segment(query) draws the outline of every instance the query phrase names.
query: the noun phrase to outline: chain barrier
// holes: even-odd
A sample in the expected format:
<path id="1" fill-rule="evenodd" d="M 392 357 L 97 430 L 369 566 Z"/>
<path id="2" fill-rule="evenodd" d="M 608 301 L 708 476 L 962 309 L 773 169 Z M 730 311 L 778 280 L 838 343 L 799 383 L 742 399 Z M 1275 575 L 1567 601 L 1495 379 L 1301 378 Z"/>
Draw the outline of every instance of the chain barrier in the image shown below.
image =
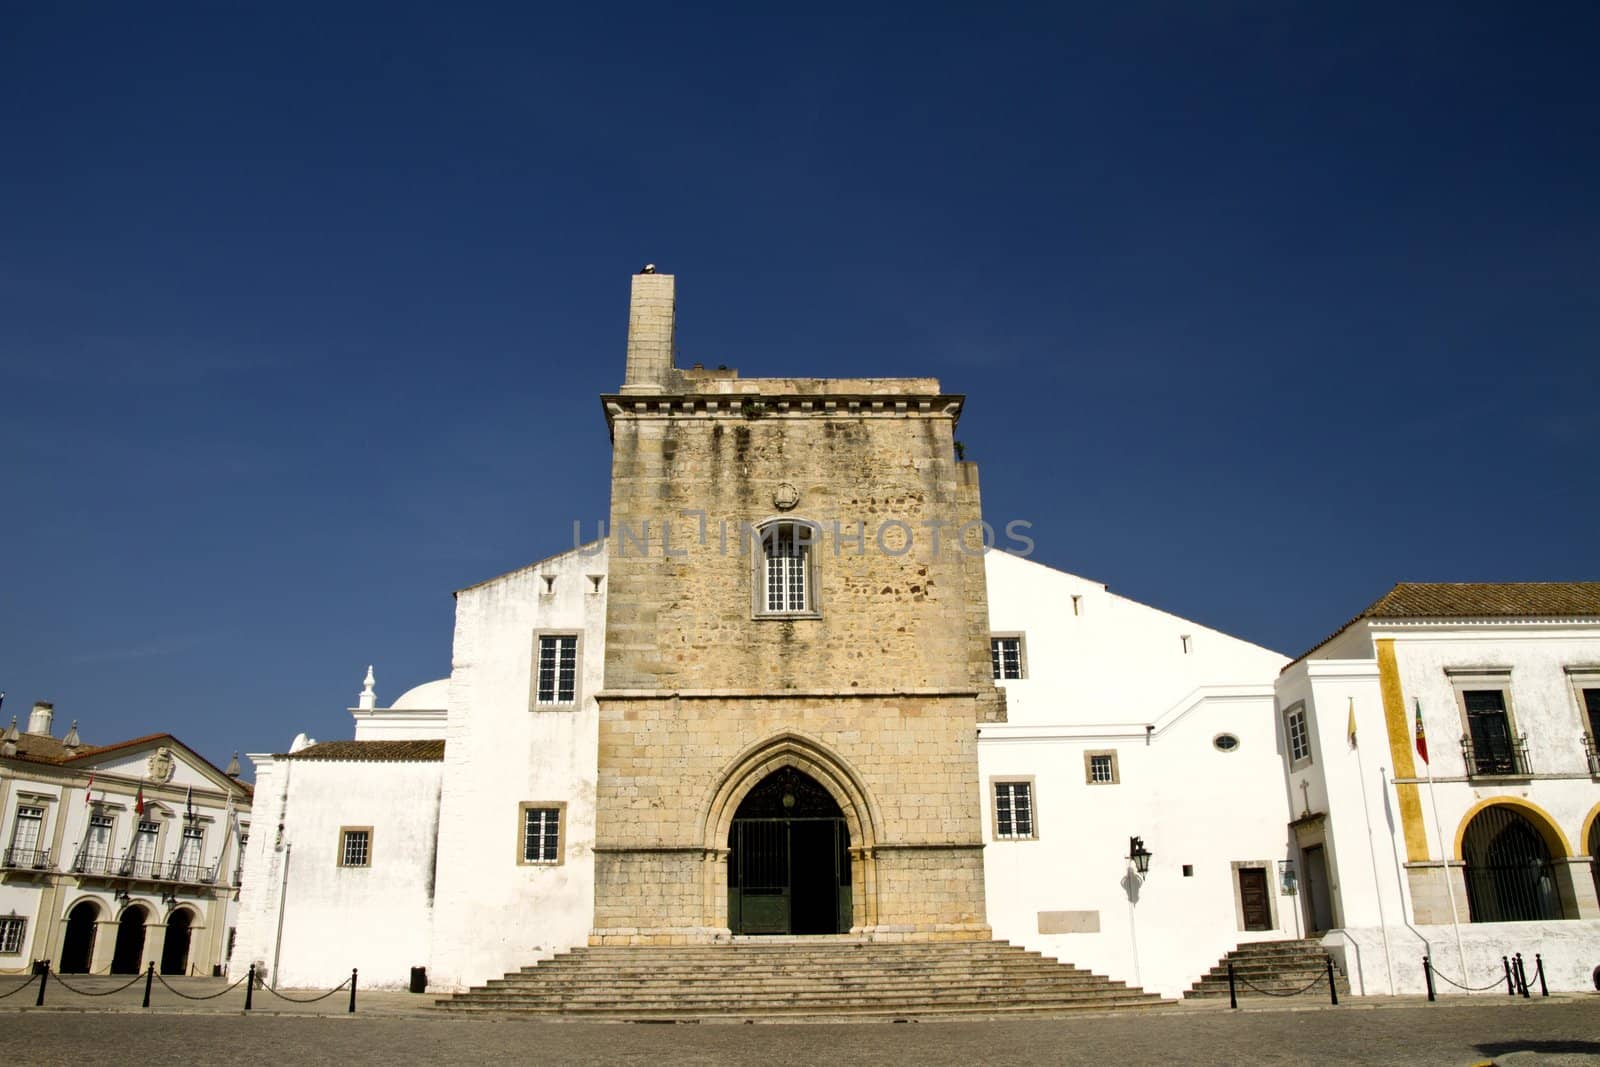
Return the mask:
<path id="1" fill-rule="evenodd" d="M 1306 985 L 1293 991 L 1280 991 L 1276 992 L 1260 988 L 1242 976 L 1237 976 L 1237 981 L 1260 994 L 1275 997 L 1286 997 L 1297 996 L 1309 990 L 1326 979 L 1326 975 L 1319 974 Z"/>
<path id="2" fill-rule="evenodd" d="M 350 985 L 352 979 L 346 979 L 344 982 L 330 990 L 317 996 L 309 998 L 301 998 L 289 997 L 266 985 L 259 987 L 286 1002 L 306 1004 L 321 1001 L 346 988 Z"/>
<path id="3" fill-rule="evenodd" d="M 1503 975 L 1497 977 L 1487 985 L 1476 987 L 1461 984 L 1454 981 L 1440 971 L 1436 966 L 1432 966 L 1432 974 L 1460 990 L 1468 992 L 1482 992 L 1505 985 L 1505 979 Z"/>
<path id="4" fill-rule="evenodd" d="M 156 973 L 154 977 L 167 990 L 187 1000 L 200 1001 L 215 999 L 232 991 L 245 981 L 247 976 L 242 977 L 218 992 L 204 995 L 191 995 L 183 992 L 171 986 L 160 974 Z"/>
<path id="5" fill-rule="evenodd" d="M 0 999 L 4 999 L 19 992 L 29 987 L 37 976 L 36 974 L 30 974 L 24 982 L 18 986 L 6 992 L 0 994 Z"/>
<path id="6" fill-rule="evenodd" d="M 57 983 L 70 992 L 79 995 L 93 997 L 109 996 L 127 989 L 146 978 L 143 972 L 136 974 L 128 983 L 114 989 L 98 992 L 75 989 L 63 979 L 61 975 L 52 969 L 49 973 Z"/>

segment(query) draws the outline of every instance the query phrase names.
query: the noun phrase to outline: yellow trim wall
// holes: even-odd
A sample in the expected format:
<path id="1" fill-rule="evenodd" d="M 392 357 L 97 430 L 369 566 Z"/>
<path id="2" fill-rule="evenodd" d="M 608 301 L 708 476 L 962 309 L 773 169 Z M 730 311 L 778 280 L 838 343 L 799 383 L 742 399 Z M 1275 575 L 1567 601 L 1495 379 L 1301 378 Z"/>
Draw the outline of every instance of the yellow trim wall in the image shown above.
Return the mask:
<path id="1" fill-rule="evenodd" d="M 1406 716 L 1406 709 L 1393 638 L 1374 640 L 1387 735 L 1396 778 L 1410 778 L 1416 775 L 1410 726 Z M 1413 784 L 1396 784 L 1398 803 L 1405 838 L 1408 862 L 1422 862 L 1430 859 L 1420 802 L 1419 787 Z"/>

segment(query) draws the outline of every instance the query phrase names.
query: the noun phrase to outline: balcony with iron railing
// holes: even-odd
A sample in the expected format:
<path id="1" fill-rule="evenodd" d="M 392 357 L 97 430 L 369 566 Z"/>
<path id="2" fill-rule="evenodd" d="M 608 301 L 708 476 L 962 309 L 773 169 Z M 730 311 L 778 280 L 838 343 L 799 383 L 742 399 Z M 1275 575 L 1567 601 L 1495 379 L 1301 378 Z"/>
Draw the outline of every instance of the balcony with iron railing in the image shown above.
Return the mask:
<path id="1" fill-rule="evenodd" d="M 31 870 L 47 870 L 52 868 L 50 848 L 40 848 L 11 846 L 6 848 L 0 856 L 0 867 L 8 869 Z"/>
<path id="2" fill-rule="evenodd" d="M 201 885 L 214 883 L 216 878 L 216 866 L 178 860 L 165 861 L 158 859 L 125 854 L 115 872 L 120 876 L 139 881 Z"/>
<path id="3" fill-rule="evenodd" d="M 1464 735 L 1460 740 L 1468 778 L 1487 777 L 1526 777 L 1532 774 L 1527 754 L 1526 736 L 1510 738 L 1488 745 L 1476 745 L 1470 735 Z"/>

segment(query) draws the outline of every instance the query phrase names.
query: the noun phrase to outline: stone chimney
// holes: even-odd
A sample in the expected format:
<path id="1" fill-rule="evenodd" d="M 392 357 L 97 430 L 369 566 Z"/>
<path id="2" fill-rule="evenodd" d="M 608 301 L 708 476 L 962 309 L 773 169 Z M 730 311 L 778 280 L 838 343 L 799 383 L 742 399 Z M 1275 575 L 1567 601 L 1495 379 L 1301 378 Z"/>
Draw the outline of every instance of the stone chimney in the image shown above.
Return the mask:
<path id="1" fill-rule="evenodd" d="M 654 264 L 647 264 L 643 270 L 632 277 L 626 370 L 622 393 L 654 393 L 668 391 L 674 385 L 675 313 L 675 279 L 673 275 L 656 273 Z"/>
<path id="2" fill-rule="evenodd" d="M 53 704 L 49 702 L 39 701 L 34 703 L 29 718 L 26 732 L 31 735 L 50 737 L 53 717 Z"/>

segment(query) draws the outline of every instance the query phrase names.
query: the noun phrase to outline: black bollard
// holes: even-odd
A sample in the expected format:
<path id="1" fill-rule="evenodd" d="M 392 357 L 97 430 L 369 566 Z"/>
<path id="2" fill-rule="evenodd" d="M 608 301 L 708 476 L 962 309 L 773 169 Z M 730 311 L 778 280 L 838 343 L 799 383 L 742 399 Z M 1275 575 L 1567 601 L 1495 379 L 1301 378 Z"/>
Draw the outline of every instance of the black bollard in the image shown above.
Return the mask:
<path id="1" fill-rule="evenodd" d="M 1541 991 L 1541 997 L 1548 997 L 1549 995 L 1542 963 L 1542 955 L 1536 952 L 1536 975 Z"/>
<path id="2" fill-rule="evenodd" d="M 49 965 L 47 961 L 45 965 L 39 971 L 40 983 L 36 998 L 35 1006 L 38 1007 L 44 1005 L 46 987 L 50 973 Z"/>
<path id="3" fill-rule="evenodd" d="M 1430 957 L 1425 955 L 1423 958 L 1423 964 L 1428 1001 L 1433 1003 L 1436 999 L 1434 981 L 1431 969 L 1431 961 Z"/>
<path id="4" fill-rule="evenodd" d="M 1509 959 L 1505 956 L 1501 956 L 1507 985 L 1507 991 L 1508 995 L 1515 996 L 1516 990 Z"/>
<path id="5" fill-rule="evenodd" d="M 142 1004 L 143 1008 L 150 1008 L 152 986 L 154 975 L 154 963 L 152 962 L 147 965 L 147 972 Z"/>
<path id="6" fill-rule="evenodd" d="M 1238 1009 L 1236 990 L 1234 963 L 1230 960 L 1228 964 L 1228 977 L 1230 1009 Z"/>
<path id="7" fill-rule="evenodd" d="M 253 990 L 255 985 L 255 967 L 253 963 L 249 967 L 246 984 L 246 994 L 244 1008 L 245 1012 L 252 1009 Z"/>
<path id="8" fill-rule="evenodd" d="M 1514 958 L 1514 969 L 1520 994 L 1525 999 L 1530 997 L 1522 955 L 1519 951 Z"/>
<path id="9" fill-rule="evenodd" d="M 357 972 L 357 968 L 352 968 L 350 984 L 350 991 L 348 1013 L 354 1013 L 356 1009 Z"/>
<path id="10" fill-rule="evenodd" d="M 1339 1002 L 1337 993 L 1334 967 L 1331 956 L 1325 956 L 1327 976 L 1330 987 L 1331 1004 L 1337 1006 Z"/>

